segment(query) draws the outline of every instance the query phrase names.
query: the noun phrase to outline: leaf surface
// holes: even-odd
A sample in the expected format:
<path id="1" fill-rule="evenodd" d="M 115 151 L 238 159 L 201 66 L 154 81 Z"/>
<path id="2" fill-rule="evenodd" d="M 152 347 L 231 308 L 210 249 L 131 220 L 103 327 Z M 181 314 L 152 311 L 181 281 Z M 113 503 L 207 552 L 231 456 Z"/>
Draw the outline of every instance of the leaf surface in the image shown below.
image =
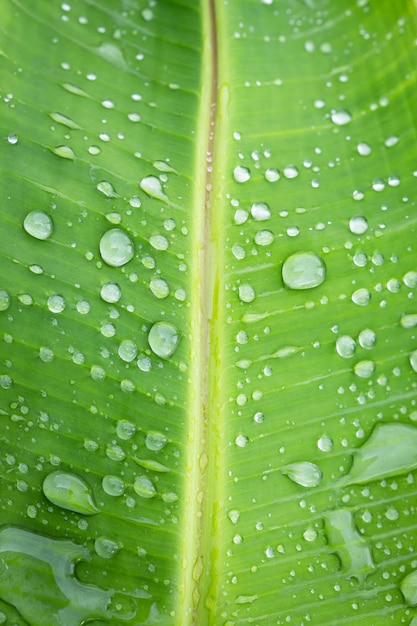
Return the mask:
<path id="1" fill-rule="evenodd" d="M 0 53 L 2 190 L 0 315 L 1 333 L 0 410 L 1 416 L 0 621 L 37 626 L 96 624 L 224 625 L 269 624 L 380 626 L 415 623 L 415 524 L 417 321 L 417 260 L 415 246 L 417 16 L 415 2 L 302 0 L 188 1 L 50 1 L 6 0 L 2 12 Z"/>

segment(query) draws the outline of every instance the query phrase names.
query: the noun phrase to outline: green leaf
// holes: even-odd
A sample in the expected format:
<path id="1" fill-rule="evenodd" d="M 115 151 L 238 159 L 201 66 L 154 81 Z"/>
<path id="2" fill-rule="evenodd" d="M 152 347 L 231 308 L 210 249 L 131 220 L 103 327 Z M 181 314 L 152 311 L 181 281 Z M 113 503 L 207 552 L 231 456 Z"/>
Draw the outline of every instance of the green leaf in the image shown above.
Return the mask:
<path id="1" fill-rule="evenodd" d="M 68 626 L 116 624 L 209 625 L 386 626 L 417 623 L 416 595 L 417 345 L 416 167 L 417 89 L 417 9 L 414 1 L 362 0 L 69 0 L 4 0 L 0 23 L 1 232 L 0 321 L 1 496 L 0 501 L 0 623 L 36 626 Z"/>

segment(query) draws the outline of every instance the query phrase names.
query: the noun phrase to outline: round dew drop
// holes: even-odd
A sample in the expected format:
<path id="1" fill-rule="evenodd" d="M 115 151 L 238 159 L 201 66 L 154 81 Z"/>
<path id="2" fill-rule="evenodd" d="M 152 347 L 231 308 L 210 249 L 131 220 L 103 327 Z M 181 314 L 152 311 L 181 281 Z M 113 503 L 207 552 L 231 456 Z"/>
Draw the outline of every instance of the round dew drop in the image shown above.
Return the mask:
<path id="1" fill-rule="evenodd" d="M 351 337 L 347 335 L 343 335 L 338 337 L 336 341 L 336 350 L 339 355 L 343 358 L 348 358 L 352 357 L 356 349 L 356 344 L 355 340 Z"/>
<path id="2" fill-rule="evenodd" d="M 255 221 L 263 221 L 267 220 L 271 217 L 271 213 L 269 207 L 266 203 L 262 202 L 257 202 L 252 204 L 251 209 L 251 215 Z"/>
<path id="3" fill-rule="evenodd" d="M 60 507 L 80 514 L 91 515 L 98 513 L 99 510 L 95 504 L 91 490 L 87 483 L 75 474 L 67 473 L 57 470 L 47 475 L 43 482 L 42 487 L 45 497 L 52 503 Z"/>
<path id="4" fill-rule="evenodd" d="M 352 118 L 351 114 L 348 111 L 344 110 L 335 110 L 337 111 L 332 111 L 331 115 L 331 119 L 334 124 L 338 126 L 342 126 L 346 125 L 351 122 Z"/>
<path id="5" fill-rule="evenodd" d="M 111 496 L 116 497 L 123 495 L 125 488 L 125 484 L 123 480 L 117 476 L 113 475 L 105 475 L 102 480 L 102 487 L 105 493 Z"/>
<path id="6" fill-rule="evenodd" d="M 352 234 L 360 235 L 365 233 L 368 229 L 368 223 L 365 217 L 361 216 L 355 216 L 350 219 L 349 224 L 349 228 Z"/>
<path id="7" fill-rule="evenodd" d="M 242 302 L 249 303 L 255 300 L 256 294 L 254 289 L 251 285 L 247 284 L 241 284 L 243 285 L 239 285 L 238 291 L 239 295 L 239 298 Z"/>
<path id="8" fill-rule="evenodd" d="M 45 240 L 49 238 L 53 231 L 53 222 L 51 217 L 45 213 L 40 211 L 32 211 L 26 215 L 23 223 L 23 227 L 26 232 L 33 237 L 40 240 Z"/>
<path id="9" fill-rule="evenodd" d="M 326 268 L 323 260 L 316 254 L 312 252 L 299 252 L 292 255 L 285 260 L 282 269 L 282 278 L 285 286 L 290 289 L 297 290 L 311 289 L 320 285 L 324 282 L 326 275 Z"/>
<path id="10" fill-rule="evenodd" d="M 363 378 L 370 378 L 373 374 L 375 370 L 375 365 L 373 361 L 368 360 L 364 360 L 355 364 L 354 368 L 354 372 L 358 377 Z"/>
<path id="11" fill-rule="evenodd" d="M 322 473 L 319 467 L 313 463 L 305 461 L 306 462 L 297 462 L 282 467 L 280 471 L 291 480 L 301 486 L 310 488 L 319 485 L 322 479 Z"/>
<path id="12" fill-rule="evenodd" d="M 117 283 L 113 282 L 108 282 L 101 286 L 100 295 L 103 300 L 108 303 L 116 303 L 120 300 L 122 292 L 120 287 Z"/>
<path id="13" fill-rule="evenodd" d="M 362 348 L 369 350 L 373 348 L 376 342 L 376 333 L 372 329 L 366 328 L 359 333 L 358 338 L 359 343 Z"/>
<path id="14" fill-rule="evenodd" d="M 371 298 L 371 294 L 369 290 L 365 288 L 359 288 L 353 292 L 351 298 L 354 303 L 359 306 L 366 306 L 369 302 Z"/>
<path id="15" fill-rule="evenodd" d="M 153 278 L 150 282 L 149 287 L 154 296 L 160 299 L 166 298 L 170 294 L 170 289 L 168 283 L 164 279 L 158 278 Z"/>
<path id="16" fill-rule="evenodd" d="M 136 479 L 133 485 L 134 491 L 140 496 L 147 499 L 152 498 L 156 495 L 156 490 L 154 485 L 150 479 L 145 476 L 140 476 L 136 478 Z"/>
<path id="17" fill-rule="evenodd" d="M 247 167 L 243 166 L 238 166 L 234 168 L 233 175 L 235 181 L 239 183 L 243 183 L 248 181 L 251 177 L 250 171 Z"/>
<path id="18" fill-rule="evenodd" d="M 167 442 L 166 436 L 161 433 L 156 431 L 153 431 L 148 433 L 145 440 L 145 444 L 148 450 L 154 451 L 158 451 L 164 448 Z"/>
<path id="19" fill-rule="evenodd" d="M 123 340 L 119 346 L 118 350 L 118 354 L 123 361 L 127 362 L 131 362 L 136 358 L 138 350 L 137 345 L 133 341 L 129 340 Z"/>
<path id="20" fill-rule="evenodd" d="M 172 324 L 168 322 L 156 322 L 151 328 L 148 335 L 148 342 L 151 349 L 159 358 L 167 359 L 174 354 L 179 342 L 179 334 L 177 328 Z"/>
<path id="21" fill-rule="evenodd" d="M 9 308 L 11 300 L 9 294 L 6 290 L 0 289 L 0 311 L 5 311 Z"/>
<path id="22" fill-rule="evenodd" d="M 101 536 L 95 540 L 94 549 L 98 556 L 108 559 L 112 557 L 119 551 L 120 547 L 115 541 L 109 538 Z"/>
<path id="23" fill-rule="evenodd" d="M 133 258 L 134 252 L 134 246 L 132 241 L 128 235 L 122 230 L 117 227 L 106 232 L 102 237 L 100 241 L 100 253 L 104 262 L 113 267 L 119 267 L 125 265 Z"/>

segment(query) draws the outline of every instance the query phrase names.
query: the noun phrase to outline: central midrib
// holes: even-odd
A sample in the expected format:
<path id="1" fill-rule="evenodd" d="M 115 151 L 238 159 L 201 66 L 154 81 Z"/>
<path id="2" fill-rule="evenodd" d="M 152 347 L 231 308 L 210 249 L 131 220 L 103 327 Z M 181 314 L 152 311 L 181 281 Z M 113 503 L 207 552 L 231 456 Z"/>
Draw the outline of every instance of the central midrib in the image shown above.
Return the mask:
<path id="1" fill-rule="evenodd" d="M 180 626 L 206 626 L 213 624 L 217 562 L 217 551 L 213 541 L 216 534 L 216 503 L 219 497 L 218 489 L 221 482 L 217 478 L 219 443 L 219 428 L 215 370 L 218 370 L 217 329 L 219 322 L 217 298 L 221 247 L 219 239 L 220 232 L 213 208 L 215 193 L 213 189 L 213 170 L 212 166 L 218 117 L 218 57 L 216 11 L 215 0 L 202 0 L 202 16 L 203 50 L 201 62 L 200 109 L 196 143 L 195 221 L 193 225 L 194 243 L 192 253 L 196 260 L 192 285 L 193 307 L 191 340 L 192 344 L 189 382 L 190 388 L 190 410 L 188 418 L 189 430 L 187 472 L 185 478 L 184 525 L 185 529 L 182 550 L 182 577 L 183 603 L 178 609 Z"/>

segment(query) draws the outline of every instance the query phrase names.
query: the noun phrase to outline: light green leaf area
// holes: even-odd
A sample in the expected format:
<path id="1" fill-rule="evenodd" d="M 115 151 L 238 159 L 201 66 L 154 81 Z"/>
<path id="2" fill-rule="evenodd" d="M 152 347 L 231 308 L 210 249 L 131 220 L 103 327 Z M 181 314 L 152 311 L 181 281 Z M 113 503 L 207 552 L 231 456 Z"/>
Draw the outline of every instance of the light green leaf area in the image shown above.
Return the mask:
<path id="1" fill-rule="evenodd" d="M 69 626 L 117 624 L 179 626 L 295 625 L 300 626 L 386 626 L 417 623 L 416 497 L 417 437 L 417 262 L 416 247 L 417 8 L 414 1 L 362 0 L 68 0 L 4 0 L 0 23 L 1 252 L 0 293 L 0 623 L 36 626 Z"/>

